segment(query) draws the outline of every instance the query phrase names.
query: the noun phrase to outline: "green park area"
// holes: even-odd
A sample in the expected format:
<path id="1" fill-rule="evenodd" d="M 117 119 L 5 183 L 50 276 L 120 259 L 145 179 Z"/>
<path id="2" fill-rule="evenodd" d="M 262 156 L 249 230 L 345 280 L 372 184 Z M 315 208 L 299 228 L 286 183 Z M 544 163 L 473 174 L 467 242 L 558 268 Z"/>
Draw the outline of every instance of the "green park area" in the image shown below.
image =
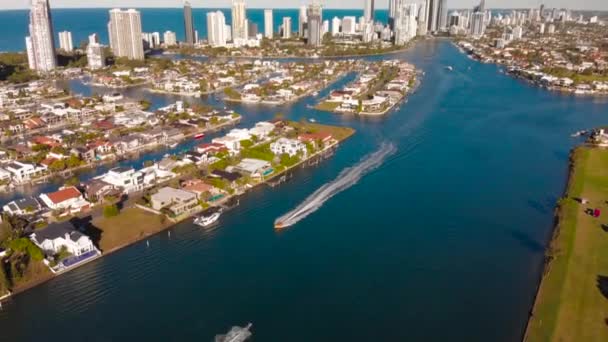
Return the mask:
<path id="1" fill-rule="evenodd" d="M 573 153 L 571 159 L 571 171 L 566 196 L 560 200 L 558 207 L 558 224 L 546 258 L 548 262 L 537 296 L 525 337 L 525 341 L 608 341 L 608 175 L 608 150 L 588 147 L 579 147 Z M 596 218 L 587 211 L 599 209 L 601 214 Z"/>
<path id="2" fill-rule="evenodd" d="M 142 239 L 143 237 L 155 234 L 173 224 L 162 215 L 158 215 L 138 208 L 126 208 L 119 215 L 108 217 L 99 216 L 94 219 L 92 223 L 93 229 L 98 231 L 90 233 L 99 237 L 99 247 L 105 253 L 111 251 Z"/>

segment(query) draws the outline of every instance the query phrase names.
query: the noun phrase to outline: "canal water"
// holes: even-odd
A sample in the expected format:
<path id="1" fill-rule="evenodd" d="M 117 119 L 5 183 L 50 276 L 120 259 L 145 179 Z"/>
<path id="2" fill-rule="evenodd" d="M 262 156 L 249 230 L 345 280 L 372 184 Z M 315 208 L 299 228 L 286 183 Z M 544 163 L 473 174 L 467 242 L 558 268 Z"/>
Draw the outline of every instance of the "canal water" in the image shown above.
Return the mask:
<path id="1" fill-rule="evenodd" d="M 218 228 L 205 230 L 186 222 L 149 239 L 100 259 L 13 298 L 0 310 L 0 326 L 3 341 L 33 341 L 53 337 L 65 341 L 137 341 L 208 341 L 233 326 L 253 322 L 254 341 L 512 341 L 520 340 L 540 275 L 544 248 L 552 230 L 553 206 L 564 190 L 570 148 L 581 141 L 569 137 L 572 132 L 606 123 L 606 100 L 557 94 L 538 89 L 498 72 L 499 67 L 471 61 L 445 40 L 432 40 L 418 43 L 411 51 L 395 56 L 410 61 L 425 72 L 420 89 L 404 104 L 384 118 L 373 119 L 324 113 L 306 108 L 312 98 L 282 108 L 236 105 L 228 106 L 244 115 L 243 126 L 273 117 L 277 111 L 294 120 L 313 118 L 322 123 L 352 126 L 358 133 L 343 143 L 334 157 L 313 168 L 297 171 L 289 182 L 273 189 L 262 187 L 243 197 L 238 207 L 222 216 Z M 273 220 L 298 205 L 306 197 L 385 142 L 393 144 L 399 150 L 357 184 L 330 199 L 319 210 L 283 232 L 274 232 Z M 157 107 L 176 99 L 155 95 L 146 95 Z"/>

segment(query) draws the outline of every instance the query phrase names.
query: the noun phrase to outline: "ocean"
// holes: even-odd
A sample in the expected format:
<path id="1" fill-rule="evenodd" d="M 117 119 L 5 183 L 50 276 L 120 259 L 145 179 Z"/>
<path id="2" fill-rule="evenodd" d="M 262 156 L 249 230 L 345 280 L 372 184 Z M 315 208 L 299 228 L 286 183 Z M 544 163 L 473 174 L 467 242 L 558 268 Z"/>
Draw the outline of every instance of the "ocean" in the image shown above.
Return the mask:
<path id="1" fill-rule="evenodd" d="M 79 46 L 81 42 L 86 42 L 90 34 L 97 33 L 102 43 L 108 44 L 108 34 L 107 25 L 109 18 L 108 9 L 52 9 L 52 18 L 55 34 L 66 30 L 72 32 L 74 46 Z M 25 51 L 25 38 L 28 34 L 29 16 L 29 10 L 11 10 L 9 11 L 0 11 L 0 51 Z M 178 40 L 184 40 L 183 8 L 142 8 L 141 12 L 143 32 L 160 32 L 162 38 L 162 33 L 168 30 L 176 32 Z M 292 32 L 297 31 L 298 23 L 298 9 L 274 9 L 273 13 L 274 29 L 277 33 L 283 17 L 292 17 Z M 217 9 L 211 9 L 193 8 L 193 15 L 195 28 L 199 33 L 201 39 L 207 37 L 206 13 Z M 322 19 L 331 21 L 333 17 L 355 16 L 359 17 L 363 15 L 363 10 L 350 10 L 324 9 Z M 264 27 L 264 9 L 247 9 L 247 18 L 258 26 L 258 32 L 263 33 Z M 375 15 L 377 20 L 386 23 L 388 14 L 387 10 L 376 10 Z M 218 9 L 223 11 L 228 25 L 231 21 L 231 9 Z M 59 44 L 58 38 L 55 44 Z"/>

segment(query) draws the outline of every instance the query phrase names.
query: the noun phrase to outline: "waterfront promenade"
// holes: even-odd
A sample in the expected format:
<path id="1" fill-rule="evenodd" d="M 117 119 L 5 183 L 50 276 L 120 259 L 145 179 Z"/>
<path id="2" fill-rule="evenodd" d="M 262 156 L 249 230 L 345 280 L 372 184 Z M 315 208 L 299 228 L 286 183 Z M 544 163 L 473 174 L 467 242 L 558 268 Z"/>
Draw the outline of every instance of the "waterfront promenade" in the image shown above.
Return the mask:
<path id="1" fill-rule="evenodd" d="M 580 142 L 568 137 L 575 131 L 604 124 L 605 102 L 550 93 L 498 73 L 495 66 L 470 61 L 447 41 L 419 42 L 411 51 L 390 56 L 407 60 L 425 73 L 420 87 L 403 106 L 384 118 L 363 118 L 327 115 L 307 107 L 315 102 L 310 97 L 279 109 L 291 121 L 313 118 L 324 124 L 350 126 L 358 133 L 343 143 L 334 156 L 315 167 L 294 170 L 293 180 L 273 189 L 262 186 L 240 198 L 240 205 L 222 217 L 217 230 L 203 230 L 185 221 L 163 233 L 123 249 L 12 298 L 0 313 L 0 324 L 8 340 L 32 340 L 44 337 L 43 331 L 62 330 L 62 341 L 78 341 L 92 331 L 105 340 L 208 340 L 238 323 L 253 322 L 256 340 L 325 341 L 339 340 L 366 341 L 377 339 L 414 340 L 520 341 L 542 269 L 544 248 L 553 227 L 553 207 L 563 191 L 570 148 Z M 273 221 L 385 141 L 394 143 L 398 152 L 359 183 L 328 201 L 322 208 L 286 231 L 274 232 Z M 276 112 L 254 106 L 225 104 L 243 116 L 242 126 L 273 118 Z M 155 107 L 174 102 L 176 98 L 151 94 Z M 347 78 L 331 87 L 337 90 L 355 78 Z M 220 99 L 204 98 L 214 104 L 225 105 Z M 447 72 L 443 66 L 453 65 L 455 72 Z"/>

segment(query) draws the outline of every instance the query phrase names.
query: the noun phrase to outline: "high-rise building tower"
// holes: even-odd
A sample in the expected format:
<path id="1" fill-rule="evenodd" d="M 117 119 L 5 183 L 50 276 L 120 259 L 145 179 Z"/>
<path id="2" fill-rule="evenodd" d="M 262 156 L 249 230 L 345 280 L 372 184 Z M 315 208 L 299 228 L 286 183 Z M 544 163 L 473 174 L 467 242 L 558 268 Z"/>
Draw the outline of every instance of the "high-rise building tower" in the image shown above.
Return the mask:
<path id="1" fill-rule="evenodd" d="M 272 39 L 273 37 L 273 13 L 272 9 L 265 9 L 264 12 L 264 36 L 267 38 Z"/>
<path id="2" fill-rule="evenodd" d="M 425 36 L 427 33 L 428 26 L 427 25 L 428 1 L 424 1 L 420 6 L 418 14 L 418 22 L 417 35 L 421 36 Z"/>
<path id="3" fill-rule="evenodd" d="M 445 30 L 447 27 L 448 15 L 447 0 L 439 0 L 439 4 L 438 17 L 439 15 L 438 22 L 438 30 Z"/>
<path id="4" fill-rule="evenodd" d="M 63 31 L 59 33 L 59 37 L 60 49 L 61 49 L 67 52 L 72 52 L 73 50 L 73 45 L 72 36 L 71 32 L 67 31 Z"/>
<path id="5" fill-rule="evenodd" d="M 143 60 L 145 56 L 143 48 L 143 43 L 141 27 L 141 19 L 140 12 L 134 9 L 125 10 L 117 9 L 113 9 L 109 11 L 110 19 L 108 26 L 110 46 L 115 56 L 120 57 L 125 57 L 129 59 Z"/>
<path id="6" fill-rule="evenodd" d="M 428 32 L 437 32 L 439 27 L 439 10 L 440 4 L 438 3 L 442 0 L 428 0 L 428 12 L 427 16 L 428 16 L 427 26 Z"/>
<path id="7" fill-rule="evenodd" d="M 299 10 L 298 25 L 298 35 L 301 37 L 306 37 L 307 24 L 308 24 L 307 10 L 306 6 L 301 6 Z"/>
<path id="8" fill-rule="evenodd" d="M 337 17 L 332 18 L 331 31 L 332 36 L 335 36 L 339 34 L 340 32 L 341 20 Z"/>
<path id="9" fill-rule="evenodd" d="M 104 46 L 100 45 L 96 40 L 91 41 L 91 36 L 89 36 L 89 44 L 87 48 L 87 60 L 89 69 L 96 70 L 105 67 L 106 65 L 105 61 Z"/>
<path id="10" fill-rule="evenodd" d="M 313 3 L 308 6 L 307 13 L 307 44 L 313 46 L 320 46 L 322 43 L 322 6 L 317 3 Z"/>
<path id="11" fill-rule="evenodd" d="M 364 17 L 366 22 L 373 22 L 374 20 L 374 10 L 375 12 L 374 4 L 374 0 L 363 0 L 364 2 Z"/>
<path id="12" fill-rule="evenodd" d="M 395 15 L 395 45 L 402 45 L 406 43 L 416 36 L 417 32 L 417 22 L 416 18 L 418 14 L 417 3 L 406 3 L 405 0 L 398 0 Z"/>
<path id="13" fill-rule="evenodd" d="M 394 30 L 394 22 L 396 7 L 397 0 L 388 0 L 388 25 L 391 30 Z"/>
<path id="14" fill-rule="evenodd" d="M 484 35 L 485 29 L 484 18 L 485 16 L 483 12 L 478 11 L 473 14 L 471 26 L 471 35 L 474 37 L 480 37 Z"/>
<path id="15" fill-rule="evenodd" d="M 244 0 L 233 0 L 232 13 L 232 40 L 244 40 L 248 39 L 247 29 L 246 6 Z"/>
<path id="16" fill-rule="evenodd" d="M 213 47 L 220 47 L 225 46 L 228 39 L 227 31 L 226 26 L 225 17 L 222 11 L 217 11 L 213 12 L 207 12 L 207 23 L 208 43 Z"/>
<path id="17" fill-rule="evenodd" d="M 289 39 L 291 36 L 291 32 L 292 26 L 291 17 L 283 17 L 282 24 L 282 38 L 287 39 Z"/>
<path id="18" fill-rule="evenodd" d="M 184 22 L 185 36 L 185 40 L 186 44 L 190 44 L 191 45 L 196 43 L 194 26 L 193 21 L 192 9 L 190 4 L 187 0 L 184 4 Z"/>
<path id="19" fill-rule="evenodd" d="M 31 0 L 29 31 L 30 35 L 26 37 L 26 45 L 29 65 L 30 69 L 45 72 L 52 70 L 57 66 L 55 50 L 54 49 L 55 43 L 50 8 L 48 0 Z"/>

